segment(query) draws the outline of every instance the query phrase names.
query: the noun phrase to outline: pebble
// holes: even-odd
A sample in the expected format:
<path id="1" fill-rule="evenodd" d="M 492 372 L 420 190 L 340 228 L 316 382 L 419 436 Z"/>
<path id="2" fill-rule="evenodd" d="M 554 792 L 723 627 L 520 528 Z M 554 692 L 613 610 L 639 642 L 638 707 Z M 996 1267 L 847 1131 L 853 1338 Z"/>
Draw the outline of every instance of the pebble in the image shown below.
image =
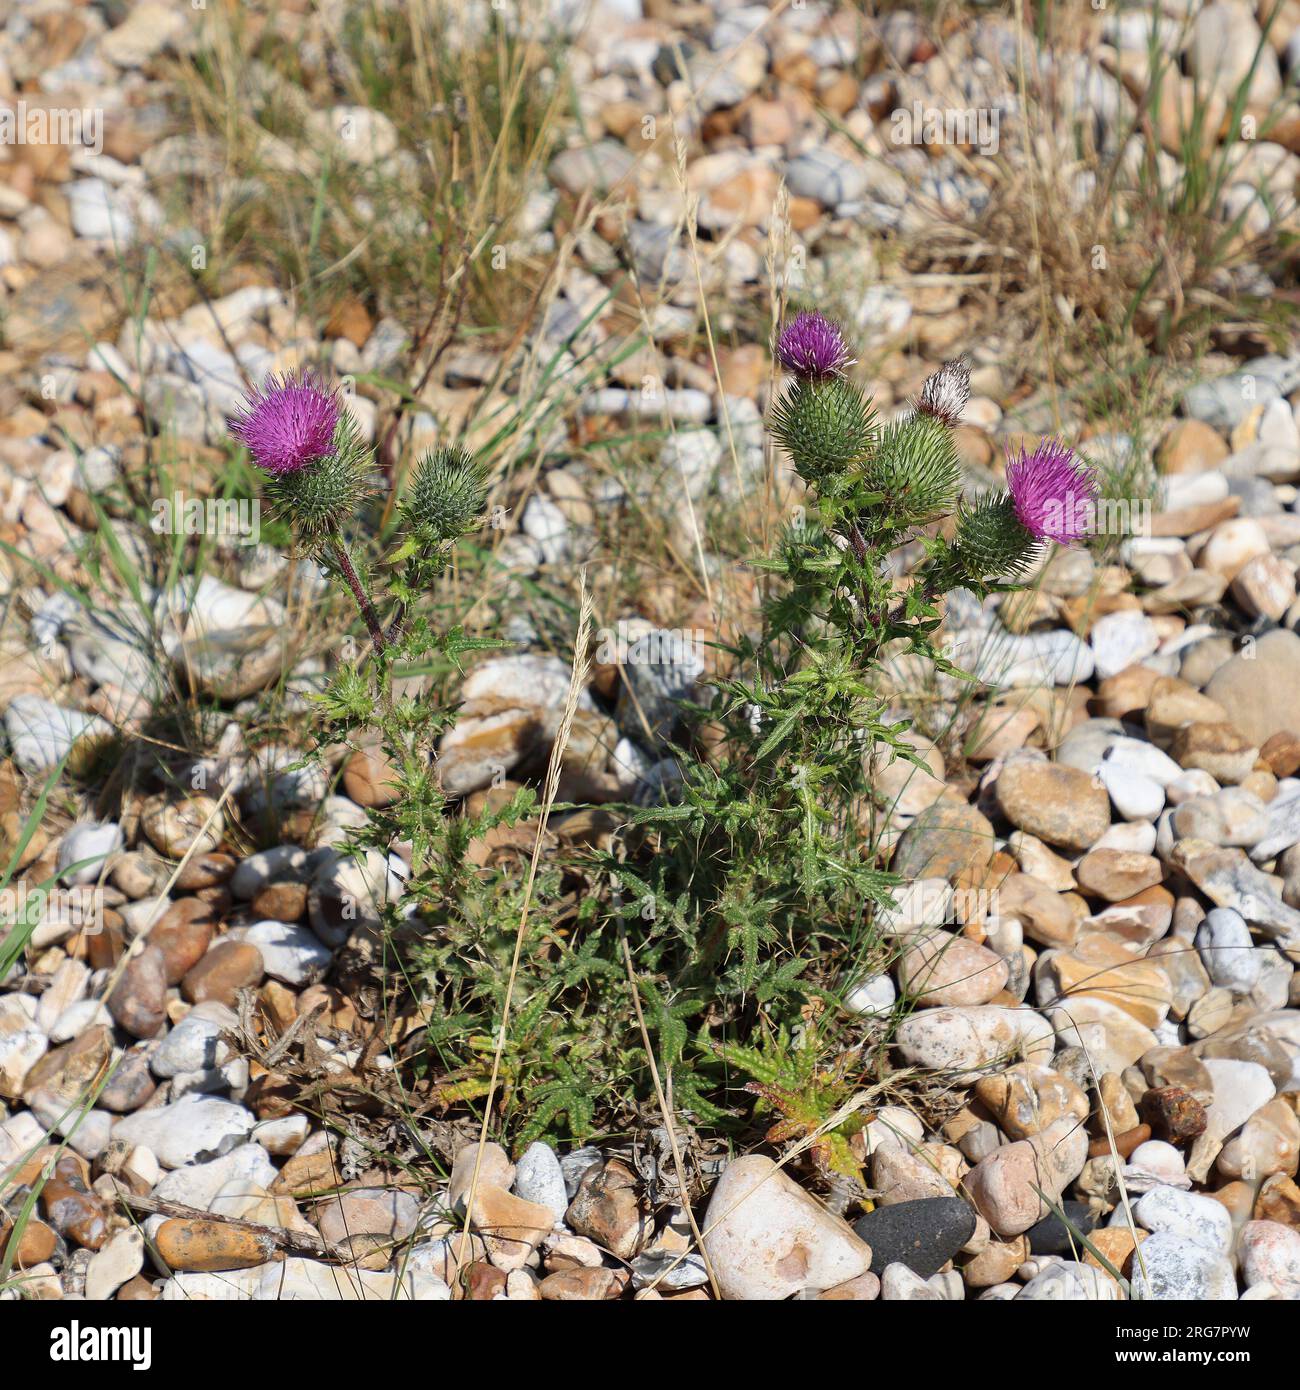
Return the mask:
<path id="1" fill-rule="evenodd" d="M 879 1207 L 856 1220 L 853 1227 L 856 1234 L 871 1247 L 873 1265 L 882 1268 L 897 1261 L 924 1279 L 936 1273 L 962 1249 L 976 1232 L 976 1215 L 969 1203 L 960 1198 L 936 1197 Z"/>
<path id="2" fill-rule="evenodd" d="M 1157 1232 L 1141 1243 L 1140 1259 L 1134 1258 L 1130 1279 L 1134 1297 L 1159 1301 L 1231 1301 L 1237 1298 L 1236 1282 L 1230 1261 L 1202 1244 L 1171 1232 Z"/>
<path id="3" fill-rule="evenodd" d="M 524 1200 L 550 1209 L 557 1224 L 562 1222 L 570 1200 L 560 1162 L 553 1149 L 543 1142 L 535 1141 L 521 1155 L 516 1165 L 513 1189 L 515 1195 Z"/>
<path id="4" fill-rule="evenodd" d="M 300 987 L 314 983 L 325 975 L 333 958 L 332 952 L 309 930 L 276 920 L 264 920 L 254 924 L 244 932 L 243 941 L 256 948 L 265 974 L 289 986 Z"/>
<path id="5" fill-rule="evenodd" d="M 1226 1257 L 1231 1251 L 1233 1236 L 1231 1219 L 1225 1207 L 1213 1198 L 1172 1187 L 1158 1186 L 1145 1193 L 1133 1206 L 1133 1213 L 1139 1224 L 1152 1233 L 1165 1232 L 1194 1242 L 1215 1253 Z"/>
<path id="6" fill-rule="evenodd" d="M 242 1141 L 256 1122 L 256 1117 L 242 1105 L 214 1097 L 188 1096 L 176 1102 L 126 1115 L 113 1128 L 113 1138 L 151 1149 L 165 1167 L 178 1168 L 212 1159 L 231 1150 Z"/>
<path id="7" fill-rule="evenodd" d="M 774 1301 L 807 1291 L 822 1292 L 866 1273 L 873 1261 L 870 1247 L 763 1155 L 751 1155 L 731 1161 L 715 1185 L 703 1220 L 704 1245 L 724 1299 Z"/>
<path id="8" fill-rule="evenodd" d="M 1237 1252 L 1243 1280 L 1249 1289 L 1264 1283 L 1270 1283 L 1294 1296 L 1300 1292 L 1300 1233 L 1283 1224 L 1269 1220 L 1252 1220 L 1243 1225 L 1238 1242 Z"/>

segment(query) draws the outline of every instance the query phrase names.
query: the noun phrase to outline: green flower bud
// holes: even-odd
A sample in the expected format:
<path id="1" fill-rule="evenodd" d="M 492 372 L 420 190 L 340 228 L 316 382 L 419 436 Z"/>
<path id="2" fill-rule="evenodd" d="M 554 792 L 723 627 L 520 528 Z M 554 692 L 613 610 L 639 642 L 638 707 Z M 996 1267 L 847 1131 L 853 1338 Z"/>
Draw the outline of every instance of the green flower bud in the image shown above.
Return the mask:
<path id="1" fill-rule="evenodd" d="M 870 489 L 885 494 L 893 514 L 909 525 L 918 525 L 949 513 L 955 505 L 959 489 L 961 470 L 951 432 L 944 422 L 931 414 L 919 412 L 887 427 L 863 470 L 864 481 Z"/>
<path id="2" fill-rule="evenodd" d="M 485 507 L 486 485 L 481 467 L 462 449 L 443 447 L 424 457 L 416 466 L 409 490 L 401 505 L 402 513 L 409 526 L 428 542 L 437 545 L 454 540 L 475 530 Z"/>
<path id="3" fill-rule="evenodd" d="M 962 505 L 958 519 L 955 549 L 955 563 L 963 578 L 974 581 L 996 578 L 1014 578 L 1028 568 L 1039 548 L 1039 544 L 1017 518 L 1013 499 L 1008 492 L 985 495 L 970 506 Z"/>
<path id="4" fill-rule="evenodd" d="M 794 383 L 774 409 L 770 429 L 789 454 L 798 473 L 807 481 L 817 485 L 837 478 L 866 458 L 876 441 L 875 413 L 859 388 L 840 376 L 803 378 Z"/>

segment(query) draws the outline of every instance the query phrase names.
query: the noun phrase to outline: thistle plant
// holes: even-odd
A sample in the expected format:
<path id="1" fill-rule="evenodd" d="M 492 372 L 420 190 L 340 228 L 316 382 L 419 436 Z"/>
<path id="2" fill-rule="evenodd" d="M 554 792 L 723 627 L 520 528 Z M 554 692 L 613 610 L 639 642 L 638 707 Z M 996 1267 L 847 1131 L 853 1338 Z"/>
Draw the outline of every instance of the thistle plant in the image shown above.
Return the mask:
<path id="1" fill-rule="evenodd" d="M 969 370 L 960 360 L 942 364 L 901 417 L 883 425 L 849 371 L 853 353 L 842 330 L 819 314 L 803 313 L 780 333 L 774 353 L 791 378 L 771 413 L 770 430 L 807 486 L 807 497 L 773 554 L 757 561 L 771 577 L 760 632 L 732 647 L 732 673 L 694 713 L 711 731 L 708 758 L 677 750 L 683 783 L 674 803 L 639 811 L 647 853 L 609 861 L 608 868 L 653 905 L 654 932 L 641 934 L 638 969 L 656 977 L 661 1042 L 681 1106 L 701 1117 L 718 1093 L 706 1084 L 720 1060 L 758 1076 L 763 1103 L 783 1117 L 768 1138 L 780 1143 L 835 1113 L 805 1085 L 778 1084 L 755 1069 L 746 1034 L 817 1027 L 817 1076 L 864 1075 L 863 1031 L 880 1025 L 852 1023 L 838 1006 L 837 990 L 874 953 L 874 913 L 893 904 L 894 883 L 881 854 L 871 770 L 879 749 L 919 763 L 905 736 L 909 721 L 890 714 L 879 667 L 885 656 L 916 652 L 942 671 L 959 675 L 935 641 L 942 596 L 958 584 L 982 594 L 1015 584 L 1048 543 L 1079 540 L 1096 486 L 1089 471 L 1055 440 L 1009 462 L 1006 491 L 968 503 L 961 499 L 962 472 L 953 434 L 970 394 Z M 816 1164 L 840 1179 L 859 1176 L 847 1144 L 855 1119 L 823 1135 Z M 891 560 L 908 543 L 920 544 L 921 560 L 905 579 Z M 695 1066 L 683 1055 L 687 1019 L 700 1018 Z"/>
<path id="2" fill-rule="evenodd" d="M 400 534 L 376 567 L 383 581 L 379 599 L 350 552 L 345 536 L 357 528 L 358 512 L 371 500 L 372 456 L 341 396 L 311 374 L 272 378 L 250 397 L 230 428 L 265 476 L 264 497 L 307 552 L 349 591 L 370 636 L 372 660 L 340 663 L 319 701 L 323 717 L 317 752 L 344 740 L 374 759 L 383 788 L 368 812 L 368 824 L 349 839 L 344 850 L 358 857 L 370 850 L 386 856 L 395 844 L 409 846 L 411 872 L 405 903 L 376 903 L 388 927 L 395 927 L 413 900 L 418 903 L 428 886 L 423 877 L 451 838 L 435 766 L 437 740 L 454 721 L 453 712 L 431 699 L 394 696 L 411 688 L 410 673 L 440 656 L 454 669 L 465 652 L 494 644 L 467 637 L 459 627 L 435 631 L 420 607 L 447 566 L 455 543 L 477 528 L 484 510 L 486 488 L 481 468 L 465 451 L 447 446 L 418 460 L 397 509 Z"/>

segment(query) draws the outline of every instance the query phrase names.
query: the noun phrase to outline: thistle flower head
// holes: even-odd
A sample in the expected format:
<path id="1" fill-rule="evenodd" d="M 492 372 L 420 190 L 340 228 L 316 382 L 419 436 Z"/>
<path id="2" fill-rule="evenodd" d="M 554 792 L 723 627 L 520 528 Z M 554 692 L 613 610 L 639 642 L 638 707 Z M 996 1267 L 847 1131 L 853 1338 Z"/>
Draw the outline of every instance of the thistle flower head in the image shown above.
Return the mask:
<path id="1" fill-rule="evenodd" d="M 275 516 L 284 520 L 307 546 L 318 548 L 335 537 L 367 494 L 370 452 L 350 412 L 339 407 L 334 433 L 326 450 L 308 466 L 270 473 L 262 491 Z"/>
<path id="2" fill-rule="evenodd" d="M 970 397 L 970 368 L 963 359 L 953 359 L 946 362 L 926 380 L 917 403 L 918 411 L 935 417 L 948 426 L 956 426 Z"/>
<path id="3" fill-rule="evenodd" d="M 778 339 L 776 351 L 778 358 L 786 369 L 801 377 L 821 379 L 841 374 L 854 360 L 841 330 L 837 325 L 816 311 L 804 311 L 799 313 L 782 331 Z"/>
<path id="4" fill-rule="evenodd" d="M 1092 511 L 1097 495 L 1097 481 L 1093 470 L 1075 456 L 1068 446 L 1055 439 L 1045 438 L 1029 456 L 1022 447 L 1018 458 L 1009 458 L 1006 467 L 1007 484 L 1017 520 L 1038 541 L 1054 541 L 1064 546 L 1074 545 L 1088 533 Z"/>
<path id="5" fill-rule="evenodd" d="M 341 407 L 336 392 L 326 387 L 311 371 L 277 377 L 271 375 L 260 389 L 248 393 L 244 410 L 231 421 L 231 433 L 248 448 L 256 465 L 273 478 L 296 473 L 317 463 L 331 452 Z"/>

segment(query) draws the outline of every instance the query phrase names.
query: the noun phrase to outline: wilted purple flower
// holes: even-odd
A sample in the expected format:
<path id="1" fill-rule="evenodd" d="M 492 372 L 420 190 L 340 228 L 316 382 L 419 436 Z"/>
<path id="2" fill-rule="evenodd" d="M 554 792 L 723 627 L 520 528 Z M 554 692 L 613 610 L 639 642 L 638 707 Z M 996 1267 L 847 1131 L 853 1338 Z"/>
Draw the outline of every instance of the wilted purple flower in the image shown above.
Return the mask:
<path id="1" fill-rule="evenodd" d="M 1008 458 L 1006 469 L 1007 485 L 1018 521 L 1038 540 L 1051 540 L 1067 547 L 1082 539 L 1091 528 L 1097 494 L 1097 482 L 1093 469 L 1075 457 L 1071 449 L 1056 439 L 1044 438 L 1031 455 L 1026 455 L 1022 445 L 1018 459 Z"/>
<path id="2" fill-rule="evenodd" d="M 244 411 L 231 421 L 231 433 L 248 447 L 256 465 L 272 476 L 296 473 L 330 454 L 341 409 L 336 392 L 327 388 L 311 371 L 279 377 L 270 376 L 261 389 L 249 393 Z"/>
<path id="3" fill-rule="evenodd" d="M 838 375 L 853 362 L 848 346 L 839 327 L 817 311 L 802 311 L 783 330 L 779 336 L 776 350 L 778 358 L 788 370 L 802 377 L 822 378 Z"/>

